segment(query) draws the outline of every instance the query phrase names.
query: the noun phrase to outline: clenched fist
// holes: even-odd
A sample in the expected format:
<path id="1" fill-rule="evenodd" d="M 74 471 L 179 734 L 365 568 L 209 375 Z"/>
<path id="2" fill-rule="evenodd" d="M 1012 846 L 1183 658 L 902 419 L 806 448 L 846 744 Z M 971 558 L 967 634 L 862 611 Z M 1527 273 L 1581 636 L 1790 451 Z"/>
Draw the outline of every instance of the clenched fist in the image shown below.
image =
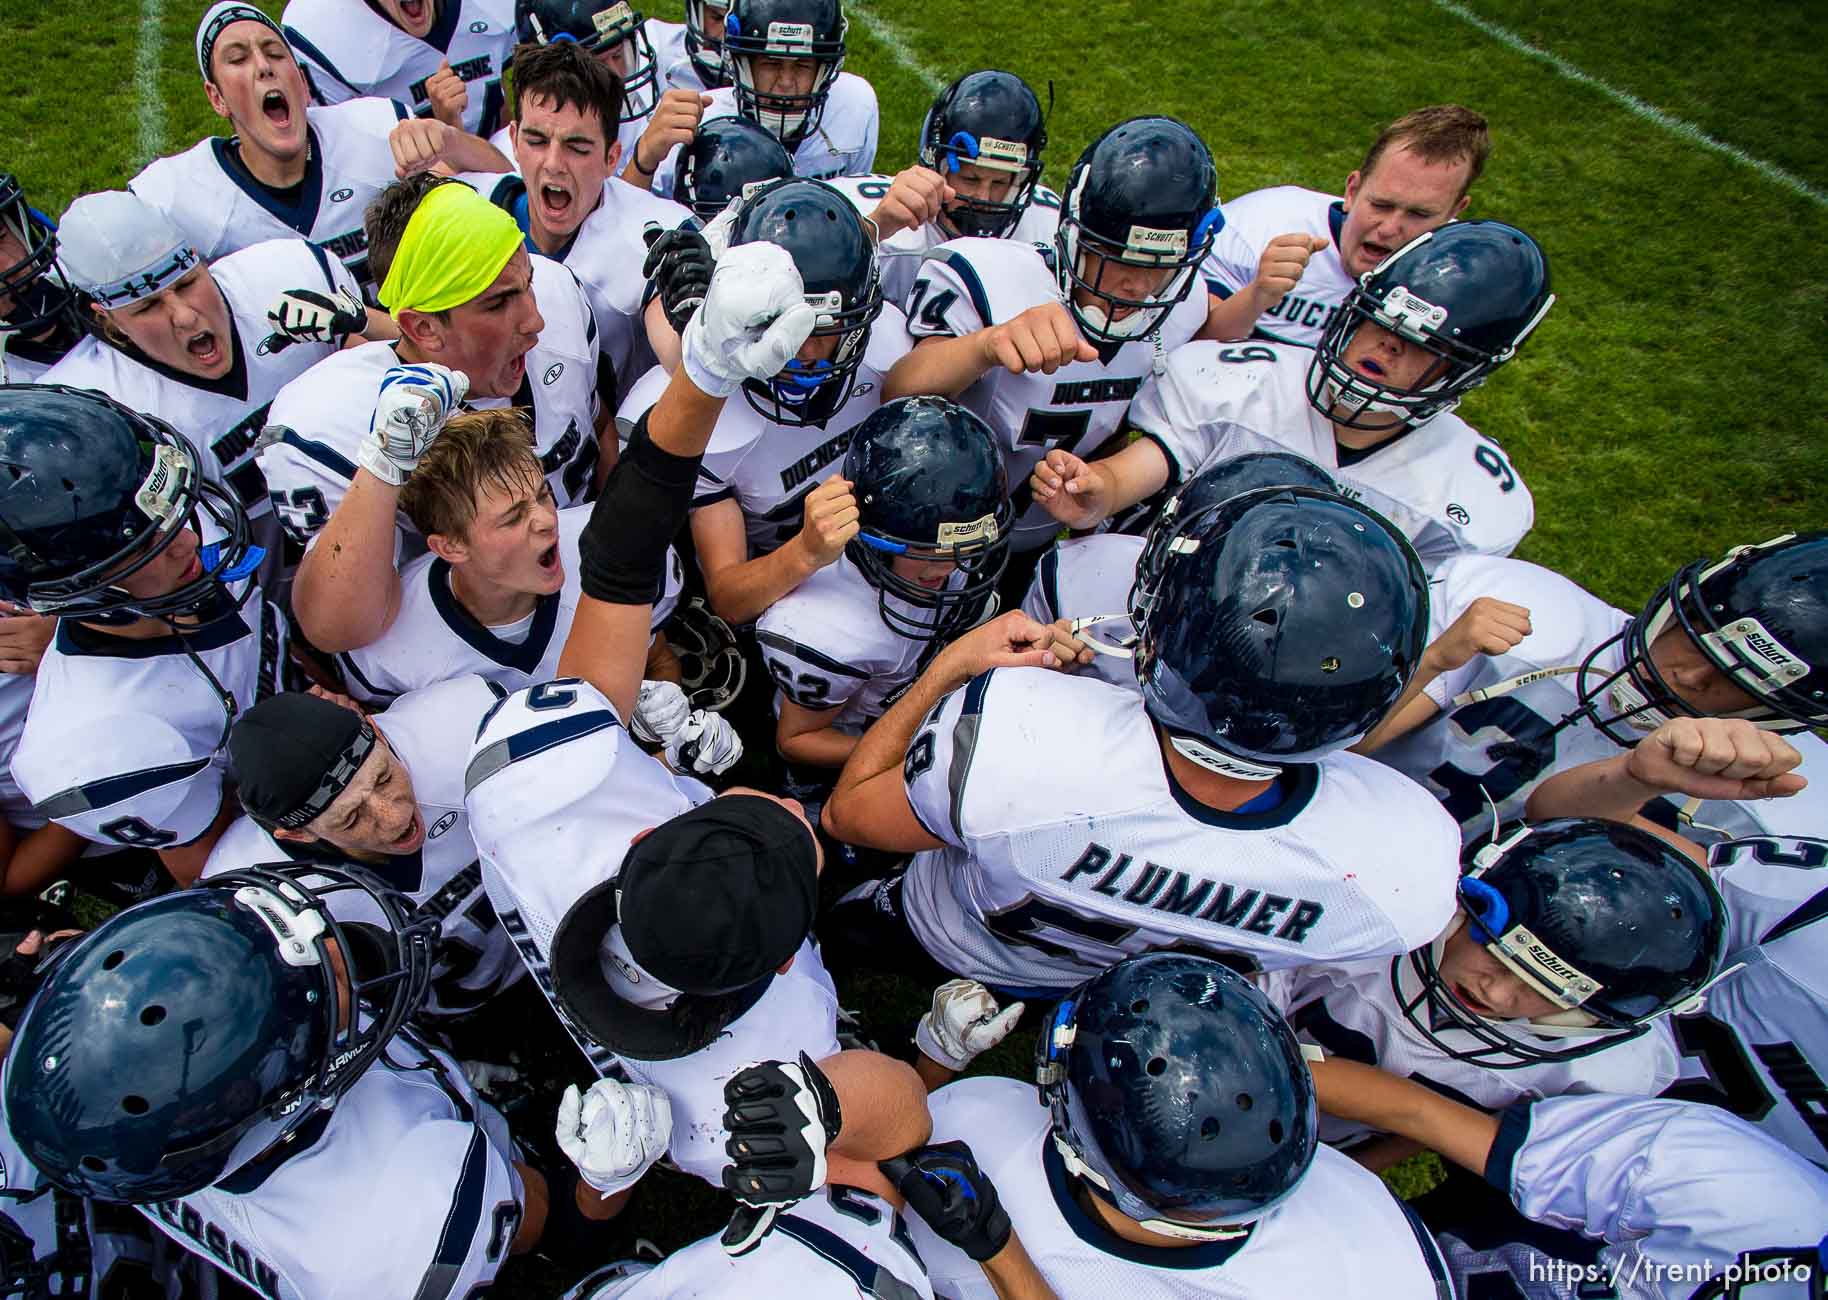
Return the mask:
<path id="1" fill-rule="evenodd" d="M 1325 250 L 1329 241 L 1323 237 L 1297 233 L 1288 233 L 1274 237 L 1261 254 L 1256 276 L 1248 287 L 1254 301 L 1262 313 L 1276 307 L 1300 281 L 1313 254 Z"/>
<path id="2" fill-rule="evenodd" d="M 1047 302 L 1028 309 L 1009 321 L 980 331 L 979 336 L 986 368 L 1002 367 L 1014 374 L 1040 372 L 1049 374 L 1074 361 L 1090 362 L 1097 359 L 1098 352 L 1082 335 L 1067 308 L 1059 302 Z"/>
<path id="3" fill-rule="evenodd" d="M 814 565 L 821 568 L 835 562 L 843 553 L 845 547 L 860 531 L 860 517 L 851 482 L 840 475 L 835 475 L 808 492 L 803 509 L 803 526 L 798 540 Z"/>

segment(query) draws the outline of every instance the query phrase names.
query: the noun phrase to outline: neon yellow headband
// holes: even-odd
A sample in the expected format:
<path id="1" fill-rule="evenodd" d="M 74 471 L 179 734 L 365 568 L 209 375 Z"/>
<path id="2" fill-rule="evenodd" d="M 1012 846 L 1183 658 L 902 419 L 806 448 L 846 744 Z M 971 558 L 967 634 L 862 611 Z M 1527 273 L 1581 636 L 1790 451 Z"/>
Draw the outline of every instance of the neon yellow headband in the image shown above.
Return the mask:
<path id="1" fill-rule="evenodd" d="M 396 321 L 402 311 L 439 312 L 461 305 L 486 291 L 524 240 L 512 217 L 464 183 L 445 183 L 430 189 L 410 218 L 378 296 Z"/>

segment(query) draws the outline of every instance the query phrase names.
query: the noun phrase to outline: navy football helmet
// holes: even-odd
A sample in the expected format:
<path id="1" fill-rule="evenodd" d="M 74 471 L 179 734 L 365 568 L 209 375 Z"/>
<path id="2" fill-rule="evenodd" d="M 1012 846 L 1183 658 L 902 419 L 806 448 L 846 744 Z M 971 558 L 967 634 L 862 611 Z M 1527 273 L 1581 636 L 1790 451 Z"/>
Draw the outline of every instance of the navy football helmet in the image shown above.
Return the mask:
<path id="1" fill-rule="evenodd" d="M 730 246 L 766 240 L 787 249 L 801 275 L 807 302 L 819 311 L 812 338 L 830 337 L 838 340 L 832 358 L 810 362 L 794 360 L 773 380 L 745 382 L 744 395 L 758 412 L 775 423 L 799 426 L 824 423 L 847 400 L 864 357 L 871 326 L 883 306 L 875 241 L 863 218 L 841 193 L 819 180 L 785 179 L 768 185 L 743 202 L 730 232 Z"/>
<path id="2" fill-rule="evenodd" d="M 1207 146 L 1191 128 L 1171 117 L 1140 117 L 1112 126 L 1081 154 L 1069 178 L 1056 239 L 1056 273 L 1069 310 L 1087 337 L 1100 343 L 1118 344 L 1153 333 L 1198 281 L 1198 270 L 1224 220 L 1218 206 L 1216 168 Z M 1117 263 L 1169 273 L 1154 291 L 1141 297 L 1121 294 L 1104 283 L 1112 265 Z"/>
<path id="3" fill-rule="evenodd" d="M 685 0 L 685 47 L 689 58 L 705 87 L 713 88 L 728 84 L 729 78 L 722 37 L 709 36 L 706 19 L 708 10 L 719 15 L 720 25 L 728 5 L 710 0 Z"/>
<path id="4" fill-rule="evenodd" d="M 1240 779 L 1267 779 L 1289 763 L 1306 762 L 1355 743 L 1399 698 L 1428 642 L 1427 576 L 1407 539 L 1378 513 L 1336 494 L 1305 487 L 1270 487 L 1239 494 L 1178 522 L 1160 543 L 1160 563 L 1131 590 L 1131 618 L 1137 632 L 1136 671 L 1147 711 L 1182 755 L 1211 769 Z"/>
<path id="5" fill-rule="evenodd" d="M 30 206 L 17 179 L 10 173 L 0 172 L 0 232 L 12 236 L 24 250 L 21 256 L 0 268 L 0 327 L 0 360 L 7 340 L 14 335 L 34 338 L 58 326 L 72 342 L 80 335 L 81 328 L 76 295 L 58 268 L 55 226 L 48 217 Z"/>
<path id="6" fill-rule="evenodd" d="M 738 113 L 762 125 L 791 150 L 818 128 L 830 90 L 844 64 L 848 23 L 839 0 L 732 0 L 724 22 L 723 51 L 730 82 L 734 85 Z M 810 90 L 802 94 L 760 91 L 754 75 L 754 61 L 761 58 L 810 60 L 816 65 Z"/>
<path id="7" fill-rule="evenodd" d="M 1340 425 L 1357 428 L 1390 428 L 1393 415 L 1409 428 L 1451 408 L 1515 354 L 1554 304 L 1546 255 L 1529 235 L 1501 222 L 1477 219 L 1455 222 L 1417 237 L 1360 279 L 1322 333 L 1307 374 L 1310 404 Z M 1416 385 L 1402 389 L 1347 365 L 1344 354 L 1358 330 L 1366 324 L 1377 325 L 1435 358 Z"/>
<path id="8" fill-rule="evenodd" d="M 0 595 L 39 612 L 85 618 L 117 612 L 168 619 L 221 600 L 233 584 L 249 578 L 265 554 L 252 543 L 248 519 L 233 495 L 203 476 L 193 447 L 165 422 L 132 411 L 99 393 L 56 386 L 0 386 L 0 508 Z M 136 597 L 118 585 L 161 555 L 189 527 L 205 538 L 196 575 L 163 594 Z M 249 581 L 235 595 L 244 602 L 254 587 Z M 201 530 L 199 515 L 206 516 L 215 529 Z"/>
<path id="9" fill-rule="evenodd" d="M 674 200 L 688 205 L 702 222 L 710 222 L 734 199 L 745 199 L 770 181 L 794 177 L 792 159 L 781 142 L 757 124 L 741 117 L 722 117 L 701 122 L 691 141 L 679 150 L 675 166 Z"/>
<path id="10" fill-rule="evenodd" d="M 1314 1086 L 1294 1033 L 1263 994 L 1216 959 L 1162 951 L 1128 958 L 1082 984 L 1050 1013 L 1037 1038 L 1037 1077 L 1041 1098 L 1052 1112 L 1054 1149 L 1067 1171 L 1124 1215 L 1153 1231 L 1197 1241 L 1231 1237 L 1293 1193 L 1310 1166 L 1319 1140 Z"/>
<path id="11" fill-rule="evenodd" d="M 943 89 L 929 108 L 921 130 L 919 157 L 923 166 L 952 177 L 964 163 L 1011 176 L 1009 187 L 1002 201 L 958 195 L 943 211 L 938 224 L 951 235 L 973 237 L 1006 237 L 1012 233 L 1032 199 L 1043 169 L 1042 155 L 1047 139 L 1044 112 L 1033 90 L 1016 74 L 993 70 L 971 72 Z"/>
<path id="12" fill-rule="evenodd" d="M 885 625 L 906 638 L 944 643 L 975 624 L 985 610 L 1007 561 L 1012 511 L 1003 459 L 993 432 L 978 416 L 953 402 L 937 397 L 907 397 L 883 405 L 854 429 L 841 472 L 852 483 L 859 512 L 859 534 L 846 546 L 846 554 L 880 592 L 879 610 Z M 892 565 L 897 557 L 955 563 L 955 574 L 937 589 L 897 574 Z"/>
<path id="13" fill-rule="evenodd" d="M 416 913 L 411 901 L 362 868 L 316 864 L 231 871 L 117 914 L 68 947 L 25 1011 L 5 1064 L 4 1108 L 15 1141 L 52 1183 L 74 1194 L 104 1201 L 140 1204 L 192 1194 L 248 1164 L 332 1109 L 426 997 L 438 923 Z"/>
<path id="14" fill-rule="evenodd" d="M 623 46 L 620 76 L 623 92 L 619 122 L 628 123 L 641 119 L 655 108 L 659 94 L 657 61 L 644 25 L 645 15 L 625 0 L 517 0 L 515 10 L 518 41 L 539 46 L 557 41 L 572 41 L 599 58 Z"/>
<path id="15" fill-rule="evenodd" d="M 1784 733 L 1828 726 L 1828 531 L 1783 535 L 1761 544 L 1734 548 L 1719 562 L 1696 561 L 1677 572 L 1616 636 L 1597 646 L 1581 666 L 1575 679 L 1582 707 L 1565 722 L 1587 715 L 1612 740 L 1627 747 L 1671 716 L 1702 716 L 1678 694 L 1652 659 L 1651 647 L 1668 628 L 1680 627 L 1712 665 L 1755 702 L 1739 715 L 1763 729 Z M 1622 666 L 1608 673 L 1595 667 L 1603 655 L 1622 641 Z"/>
<path id="16" fill-rule="evenodd" d="M 1526 985 L 1560 1010 L 1530 1021 L 1499 1020 L 1473 1011 L 1442 976 L 1439 965 L 1450 935 L 1392 961 L 1391 978 L 1406 1020 L 1435 1046 L 1454 1058 L 1499 1070 L 1577 1059 L 1641 1036 L 1661 1017 L 1696 1009 L 1724 954 L 1726 909 L 1708 873 L 1660 837 L 1632 826 L 1598 819 L 1562 819 L 1514 829 L 1507 837 L 1469 850 L 1459 888 L 1460 911 L 1469 936 Z M 1474 1047 L 1441 1035 L 1445 1030 L 1472 1038 Z"/>

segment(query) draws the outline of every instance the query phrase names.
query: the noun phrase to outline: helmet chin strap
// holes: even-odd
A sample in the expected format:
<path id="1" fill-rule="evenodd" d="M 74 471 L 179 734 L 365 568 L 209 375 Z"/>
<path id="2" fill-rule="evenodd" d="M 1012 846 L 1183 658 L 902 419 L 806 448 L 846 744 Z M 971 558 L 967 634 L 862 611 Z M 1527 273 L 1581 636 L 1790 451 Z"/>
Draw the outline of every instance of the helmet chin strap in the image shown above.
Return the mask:
<path id="1" fill-rule="evenodd" d="M 1137 1225 L 1151 1232 L 1184 1240 L 1206 1243 L 1236 1239 L 1249 1235 L 1253 1223 L 1215 1225 L 1192 1225 L 1159 1218 L 1137 1219 L 1128 1215 L 1116 1201 L 1105 1178 L 1083 1162 L 1056 1129 L 1051 1136 L 1068 1174 L 1086 1184 L 1097 1197 Z"/>
<path id="2" fill-rule="evenodd" d="M 1070 635 L 1086 644 L 1096 654 L 1127 660 L 1134 658 L 1134 648 L 1139 639 L 1128 613 L 1083 616 L 1073 620 L 1070 625 Z M 1131 627 L 1127 633 L 1109 641 L 1090 635 L 1088 630 L 1099 625 L 1113 622 L 1121 622 Z"/>
<path id="3" fill-rule="evenodd" d="M 1280 766 L 1264 765 L 1237 758 L 1189 736 L 1170 734 L 1169 741 L 1175 751 L 1201 767 L 1225 777 L 1247 781 L 1268 781 L 1280 775 L 1283 770 Z"/>

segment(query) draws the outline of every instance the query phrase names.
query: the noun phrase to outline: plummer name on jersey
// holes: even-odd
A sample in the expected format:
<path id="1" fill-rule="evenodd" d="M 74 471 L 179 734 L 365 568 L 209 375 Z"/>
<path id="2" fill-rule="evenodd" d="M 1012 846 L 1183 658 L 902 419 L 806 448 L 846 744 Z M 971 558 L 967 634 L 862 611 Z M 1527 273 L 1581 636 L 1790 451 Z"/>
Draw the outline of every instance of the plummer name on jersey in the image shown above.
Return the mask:
<path id="1" fill-rule="evenodd" d="M 1171 912 L 1296 943 L 1304 942 L 1325 911 L 1320 902 L 1264 893 L 1254 888 L 1241 890 L 1229 883 L 1195 878 L 1184 871 L 1136 859 L 1092 842 L 1060 876 L 1064 883 L 1072 883 L 1082 876 L 1097 876 L 1088 886 L 1096 893 L 1160 911 Z M 1120 892 L 1119 883 L 1132 867 L 1138 868 L 1129 885 Z M 1290 914 L 1277 927 L 1277 919 L 1284 911 Z"/>

